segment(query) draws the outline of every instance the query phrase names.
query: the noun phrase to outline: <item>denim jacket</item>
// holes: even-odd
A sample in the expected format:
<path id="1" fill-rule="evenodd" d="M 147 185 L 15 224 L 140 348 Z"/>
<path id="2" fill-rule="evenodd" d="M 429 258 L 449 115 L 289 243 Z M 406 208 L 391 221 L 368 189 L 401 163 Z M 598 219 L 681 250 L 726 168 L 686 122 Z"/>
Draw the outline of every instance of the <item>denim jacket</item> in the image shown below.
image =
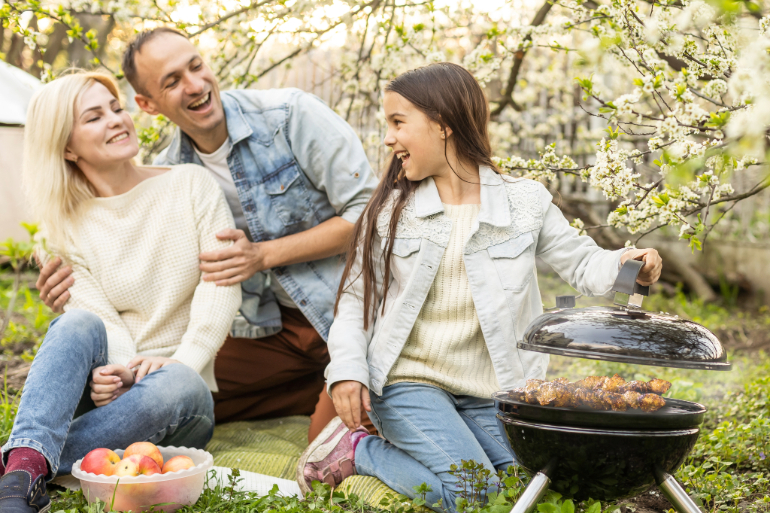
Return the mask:
<path id="1" fill-rule="evenodd" d="M 548 362 L 548 355 L 518 349 L 516 343 L 522 339 L 526 326 L 543 311 L 536 277 L 535 256 L 541 257 L 568 283 L 584 295 L 604 295 L 609 293 L 619 270 L 619 259 L 624 250 L 610 251 L 602 249 L 588 236 L 580 236 L 551 201 L 552 195 L 538 182 L 499 175 L 486 166 L 480 169 L 481 193 L 480 211 L 464 250 L 464 262 L 476 311 L 499 384 L 504 390 L 523 385 L 526 379 L 544 378 Z M 338 314 L 330 330 L 328 345 L 331 361 L 325 372 L 329 388 L 338 381 L 353 380 L 361 382 L 377 395 L 381 395 L 388 373 L 399 356 L 432 285 L 451 233 L 452 221 L 446 216 L 433 179 L 429 178 L 422 181 L 404 207 L 396 228 L 387 301 L 382 312 L 382 297 L 378 297 L 375 320 L 366 331 L 363 327 L 363 282 L 359 279 L 352 280 L 340 300 Z M 373 247 L 375 260 L 381 267 L 374 272 L 378 279 L 376 290 L 381 292 L 383 275 L 381 254 L 385 248 L 393 202 L 392 198 L 379 215 Z M 353 264 L 351 276 L 359 276 L 361 261 Z"/>
<path id="2" fill-rule="evenodd" d="M 275 239 L 307 230 L 337 215 L 354 224 L 365 207 L 377 183 L 360 141 L 352 128 L 317 97 L 296 89 L 274 89 L 270 90 L 232 90 L 221 93 L 229 136 L 233 145 L 227 160 L 251 235 L 255 242 Z M 275 268 L 273 272 L 281 285 L 321 336 L 326 340 L 333 318 L 333 308 L 343 266 L 340 257 L 336 256 Z M 241 315 L 233 325 L 232 335 L 254 338 L 278 332 L 281 328 L 280 312 L 274 295 L 269 288 L 269 273 L 258 273 L 243 283 Z M 155 165 L 170 165 L 192 162 L 201 165 L 190 138 L 177 128 L 171 143 L 155 160 Z"/>

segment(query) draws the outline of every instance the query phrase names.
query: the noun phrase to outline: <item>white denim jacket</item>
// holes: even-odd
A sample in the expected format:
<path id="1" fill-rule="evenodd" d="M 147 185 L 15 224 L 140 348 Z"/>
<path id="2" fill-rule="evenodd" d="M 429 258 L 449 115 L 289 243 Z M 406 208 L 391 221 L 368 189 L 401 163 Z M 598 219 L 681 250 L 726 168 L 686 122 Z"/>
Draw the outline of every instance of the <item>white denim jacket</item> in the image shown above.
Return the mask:
<path id="1" fill-rule="evenodd" d="M 602 249 L 588 236 L 580 236 L 551 201 L 553 197 L 542 184 L 528 179 L 517 179 L 497 174 L 489 167 L 480 167 L 481 199 L 480 211 L 464 250 L 464 260 L 475 308 L 500 386 L 504 389 L 522 386 L 528 378 L 544 378 L 548 362 L 548 355 L 518 349 L 516 343 L 522 339 L 527 325 L 543 311 L 536 277 L 535 256 L 542 258 L 566 281 L 583 295 L 604 295 L 609 292 L 619 271 L 619 259 L 624 250 L 610 251 Z M 338 381 L 356 380 L 380 396 L 389 372 L 399 356 L 432 285 L 451 233 L 452 222 L 445 214 L 433 178 L 423 180 L 405 206 L 397 225 L 391 261 L 391 277 L 384 313 L 380 295 L 375 320 L 364 331 L 363 282 L 356 278 L 340 299 L 338 313 L 330 329 L 328 344 L 331 361 L 325 372 L 328 388 Z M 382 291 L 383 255 L 393 203 L 392 198 L 378 218 L 374 255 L 380 267 L 376 271 L 378 292 Z M 361 259 L 354 263 L 351 276 L 359 276 Z"/>

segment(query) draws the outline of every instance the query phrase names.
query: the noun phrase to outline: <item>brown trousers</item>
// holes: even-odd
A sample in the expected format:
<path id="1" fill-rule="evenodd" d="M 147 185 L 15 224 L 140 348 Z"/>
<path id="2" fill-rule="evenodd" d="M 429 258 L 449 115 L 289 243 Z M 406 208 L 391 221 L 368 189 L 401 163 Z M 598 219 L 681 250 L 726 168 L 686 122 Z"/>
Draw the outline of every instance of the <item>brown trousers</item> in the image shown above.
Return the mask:
<path id="1" fill-rule="evenodd" d="M 325 390 L 324 371 L 330 360 L 326 343 L 299 310 L 280 306 L 283 330 L 274 335 L 258 339 L 236 338 L 228 337 L 217 355 L 215 362 L 215 373 L 219 392 L 214 394 L 216 422 L 220 423 L 233 421 L 266 419 L 292 415 L 311 415 L 311 423 L 308 437 L 311 442 L 336 414 L 332 401 Z M 368 416 L 362 412 L 365 427 L 374 432 Z"/>

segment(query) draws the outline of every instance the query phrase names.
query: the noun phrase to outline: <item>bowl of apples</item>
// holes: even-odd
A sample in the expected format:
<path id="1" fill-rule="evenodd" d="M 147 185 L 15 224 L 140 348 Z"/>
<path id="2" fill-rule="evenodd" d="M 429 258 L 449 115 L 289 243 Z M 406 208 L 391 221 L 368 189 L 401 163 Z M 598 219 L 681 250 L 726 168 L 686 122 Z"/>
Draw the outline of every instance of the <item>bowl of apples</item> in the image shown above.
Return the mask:
<path id="1" fill-rule="evenodd" d="M 204 450 L 181 447 L 159 447 L 149 442 L 137 442 L 124 450 L 100 448 L 94 449 L 73 465 L 72 475 L 80 481 L 84 495 L 90 504 L 99 500 L 106 503 L 105 510 L 141 512 L 149 510 L 171 512 L 196 502 L 202 492 L 208 471 L 213 465 L 213 456 Z"/>

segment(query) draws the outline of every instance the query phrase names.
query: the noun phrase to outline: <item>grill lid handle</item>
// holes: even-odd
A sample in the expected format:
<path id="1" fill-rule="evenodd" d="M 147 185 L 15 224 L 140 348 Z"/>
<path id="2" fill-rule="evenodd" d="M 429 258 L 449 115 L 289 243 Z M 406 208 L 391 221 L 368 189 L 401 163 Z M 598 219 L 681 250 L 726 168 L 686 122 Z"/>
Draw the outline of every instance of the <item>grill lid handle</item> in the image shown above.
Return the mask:
<path id="1" fill-rule="evenodd" d="M 639 273 L 645 261 L 629 259 L 623 264 L 613 285 L 612 291 L 616 292 L 614 300 L 615 305 L 634 308 L 641 308 L 643 296 L 649 296 L 649 287 L 640 285 L 636 281 Z"/>

